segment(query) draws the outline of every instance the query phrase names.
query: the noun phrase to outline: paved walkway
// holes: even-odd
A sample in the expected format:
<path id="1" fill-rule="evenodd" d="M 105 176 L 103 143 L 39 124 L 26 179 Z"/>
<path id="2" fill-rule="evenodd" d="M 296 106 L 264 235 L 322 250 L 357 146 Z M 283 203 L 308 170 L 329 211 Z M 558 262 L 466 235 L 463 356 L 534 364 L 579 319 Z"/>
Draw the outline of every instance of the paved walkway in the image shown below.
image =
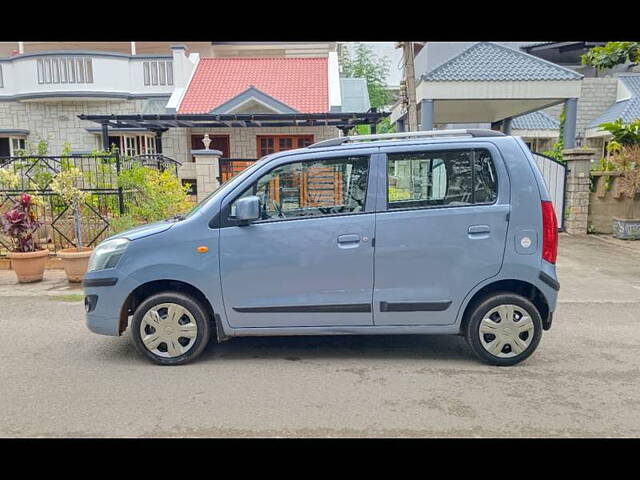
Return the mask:
<path id="1" fill-rule="evenodd" d="M 67 280 L 64 270 L 56 269 L 45 271 L 44 277 L 43 281 L 25 284 L 18 283 L 14 272 L 10 270 L 0 270 L 0 297 L 5 296 L 19 297 L 24 296 L 37 297 L 76 294 L 82 294 L 82 288 L 80 284 L 71 284 Z"/>

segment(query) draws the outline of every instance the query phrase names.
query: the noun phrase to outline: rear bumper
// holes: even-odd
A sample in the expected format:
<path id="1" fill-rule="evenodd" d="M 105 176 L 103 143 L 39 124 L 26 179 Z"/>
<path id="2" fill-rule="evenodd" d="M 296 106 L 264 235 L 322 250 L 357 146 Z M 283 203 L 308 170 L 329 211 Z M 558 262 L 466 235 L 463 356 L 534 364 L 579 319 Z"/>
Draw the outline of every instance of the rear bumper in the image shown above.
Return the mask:
<path id="1" fill-rule="evenodd" d="M 559 291 L 560 287 L 560 283 L 555 279 L 553 277 L 542 271 L 540 271 L 539 275 L 539 279 L 556 291 Z"/>

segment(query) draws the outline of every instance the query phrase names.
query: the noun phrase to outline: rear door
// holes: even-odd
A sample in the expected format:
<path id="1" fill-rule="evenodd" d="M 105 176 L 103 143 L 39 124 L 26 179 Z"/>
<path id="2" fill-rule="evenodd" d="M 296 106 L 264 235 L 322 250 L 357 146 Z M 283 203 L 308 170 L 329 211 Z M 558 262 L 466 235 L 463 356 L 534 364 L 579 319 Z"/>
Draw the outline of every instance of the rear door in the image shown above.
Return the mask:
<path id="1" fill-rule="evenodd" d="M 375 276 L 373 309 L 375 325 L 444 325 L 454 323 L 458 309 L 467 293 L 477 284 L 499 272 L 503 258 L 508 222 L 510 181 L 497 149 L 491 143 L 442 144 L 416 147 L 387 147 L 380 150 L 386 160 L 386 177 L 379 187 L 376 221 Z"/>

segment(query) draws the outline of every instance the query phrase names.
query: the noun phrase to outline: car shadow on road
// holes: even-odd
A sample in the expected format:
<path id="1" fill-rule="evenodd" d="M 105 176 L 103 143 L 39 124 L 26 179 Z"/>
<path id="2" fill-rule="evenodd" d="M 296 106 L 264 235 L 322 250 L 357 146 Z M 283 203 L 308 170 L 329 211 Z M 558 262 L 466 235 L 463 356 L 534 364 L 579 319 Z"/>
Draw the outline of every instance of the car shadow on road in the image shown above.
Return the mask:
<path id="1" fill-rule="evenodd" d="M 475 358 L 462 336 L 451 335 L 349 335 L 347 336 L 295 336 L 235 337 L 219 344 L 213 339 L 195 362 L 226 361 L 234 361 L 250 359 L 258 359 L 266 361 L 322 361 L 336 359 L 385 359 L 408 360 L 444 360 L 463 363 L 476 362 Z M 142 359 L 136 352 L 130 334 L 125 333 L 124 338 L 110 339 L 116 344 L 110 343 L 99 351 L 102 355 L 128 363 L 136 358 Z"/>
<path id="2" fill-rule="evenodd" d="M 195 362 L 199 363 L 214 361 L 236 361 L 250 359 L 258 359 L 266 361 L 323 361 L 337 359 L 384 359 L 407 360 L 443 360 L 468 364 L 478 363 L 463 336 L 455 335 L 333 335 L 329 336 L 294 336 L 234 337 L 222 343 L 217 343 L 214 338 Z M 137 358 L 142 360 L 135 350 L 131 336 L 128 331 L 123 337 L 110 339 L 99 351 L 107 360 L 111 359 L 127 363 Z"/>
<path id="3" fill-rule="evenodd" d="M 301 361 L 310 360 L 353 359 L 445 360 L 469 362 L 474 357 L 463 337 L 451 335 L 431 336 L 403 335 L 351 335 L 347 336 L 299 336 L 277 337 L 236 337 L 220 344 L 212 342 L 202 354 L 200 361 L 231 361 L 249 359 Z"/>

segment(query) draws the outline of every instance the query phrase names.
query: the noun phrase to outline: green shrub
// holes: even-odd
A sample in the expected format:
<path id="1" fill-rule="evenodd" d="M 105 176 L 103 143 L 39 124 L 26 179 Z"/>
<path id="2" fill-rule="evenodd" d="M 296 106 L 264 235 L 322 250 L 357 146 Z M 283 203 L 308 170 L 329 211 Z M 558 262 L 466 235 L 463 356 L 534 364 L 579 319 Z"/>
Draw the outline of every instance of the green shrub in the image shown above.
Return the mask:
<path id="1" fill-rule="evenodd" d="M 121 172 L 118 179 L 119 186 L 126 192 L 125 208 L 127 215 L 136 222 L 145 223 L 162 220 L 188 211 L 192 206 L 187 194 L 190 186 L 181 184 L 181 180 L 167 170 L 161 172 L 149 167 L 134 165 L 132 167 Z"/>

